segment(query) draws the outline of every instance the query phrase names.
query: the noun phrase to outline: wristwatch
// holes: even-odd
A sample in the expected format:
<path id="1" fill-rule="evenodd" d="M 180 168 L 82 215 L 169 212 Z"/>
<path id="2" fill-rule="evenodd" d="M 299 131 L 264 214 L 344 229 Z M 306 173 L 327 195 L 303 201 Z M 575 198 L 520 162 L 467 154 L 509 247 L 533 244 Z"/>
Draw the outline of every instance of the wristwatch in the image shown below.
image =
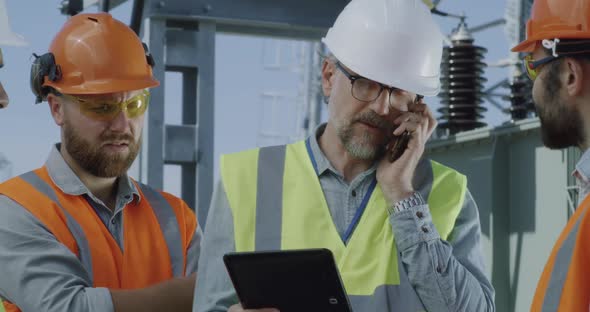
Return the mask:
<path id="1" fill-rule="evenodd" d="M 388 206 L 388 211 L 389 215 L 407 210 L 417 206 L 424 205 L 425 203 L 424 199 L 422 197 L 419 192 L 414 192 L 413 194 L 408 197 L 397 202 L 393 205 L 392 206 Z"/>

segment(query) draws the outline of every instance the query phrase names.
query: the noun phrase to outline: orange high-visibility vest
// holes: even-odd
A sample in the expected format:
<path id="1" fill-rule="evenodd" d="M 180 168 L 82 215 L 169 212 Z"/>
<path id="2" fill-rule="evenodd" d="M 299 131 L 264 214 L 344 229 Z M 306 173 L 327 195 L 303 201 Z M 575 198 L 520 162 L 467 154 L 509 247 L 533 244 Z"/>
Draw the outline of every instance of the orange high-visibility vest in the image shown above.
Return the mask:
<path id="1" fill-rule="evenodd" d="M 557 311 L 561 312 L 582 311 L 589 311 L 590 303 L 590 216 L 588 212 L 590 208 L 590 196 L 588 196 L 577 209 L 562 232 L 552 251 L 538 284 L 531 308 L 533 312 Z"/>
<path id="2" fill-rule="evenodd" d="M 194 213 L 181 199 L 163 192 L 158 192 L 145 185 L 133 181 L 136 185 L 141 197 L 139 201 L 135 200 L 123 209 L 123 252 L 109 231 L 84 197 L 65 194 L 52 181 L 46 168 L 41 168 L 12 179 L 0 185 L 0 194 L 7 196 L 25 208 L 49 229 L 58 240 L 76 255 L 92 278 L 93 287 L 105 287 L 111 289 L 130 289 L 143 288 L 176 277 L 185 276 L 186 254 L 197 225 Z M 5 301 L 4 306 L 7 312 L 20 311 L 16 305 Z"/>

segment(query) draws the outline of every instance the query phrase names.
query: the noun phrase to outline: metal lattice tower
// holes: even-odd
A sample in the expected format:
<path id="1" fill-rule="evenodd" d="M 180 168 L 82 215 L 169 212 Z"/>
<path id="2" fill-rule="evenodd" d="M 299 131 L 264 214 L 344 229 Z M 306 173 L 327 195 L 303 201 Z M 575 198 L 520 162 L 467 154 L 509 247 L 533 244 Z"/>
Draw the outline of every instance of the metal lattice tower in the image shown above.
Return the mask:
<path id="1" fill-rule="evenodd" d="M 317 43 L 308 41 L 291 41 L 272 39 L 265 40 L 264 67 L 269 74 L 281 74 L 285 76 L 291 75 L 291 78 L 296 78 L 296 94 L 290 95 L 284 92 L 293 91 L 293 87 L 289 85 L 288 90 L 273 88 L 263 91 L 260 96 L 260 118 L 258 127 L 257 146 L 278 145 L 302 139 L 307 135 L 309 126 L 315 127 L 315 123 L 310 122 L 310 116 L 314 106 L 316 88 L 314 82 L 316 78 L 314 74 L 319 71 L 319 67 L 316 63 L 314 56 Z"/>

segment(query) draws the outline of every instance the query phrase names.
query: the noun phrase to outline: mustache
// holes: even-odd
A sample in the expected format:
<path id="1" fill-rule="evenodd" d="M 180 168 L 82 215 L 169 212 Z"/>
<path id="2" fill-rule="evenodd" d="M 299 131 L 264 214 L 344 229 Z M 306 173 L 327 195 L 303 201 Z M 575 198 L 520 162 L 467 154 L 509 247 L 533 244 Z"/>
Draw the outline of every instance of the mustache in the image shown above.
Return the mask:
<path id="1" fill-rule="evenodd" d="M 361 113 L 355 118 L 353 119 L 353 123 L 358 122 L 364 123 L 383 130 L 386 131 L 392 130 L 393 126 L 392 122 L 385 118 L 370 110 Z"/>
<path id="2" fill-rule="evenodd" d="M 104 133 L 100 135 L 100 139 L 103 141 L 126 141 L 130 143 L 134 143 L 135 142 L 134 137 L 132 134 L 127 133 L 123 134 L 108 133 Z"/>

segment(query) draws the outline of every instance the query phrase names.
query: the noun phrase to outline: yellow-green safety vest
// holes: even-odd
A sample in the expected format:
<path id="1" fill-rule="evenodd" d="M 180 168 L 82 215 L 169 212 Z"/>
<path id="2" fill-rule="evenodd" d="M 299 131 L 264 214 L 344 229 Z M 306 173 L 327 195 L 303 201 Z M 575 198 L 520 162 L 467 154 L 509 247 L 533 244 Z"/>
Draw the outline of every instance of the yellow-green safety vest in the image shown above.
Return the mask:
<path id="1" fill-rule="evenodd" d="M 391 224 L 386 209 L 386 202 L 379 186 L 375 188 L 355 229 L 345 245 L 333 222 L 305 140 L 293 144 L 255 149 L 222 156 L 220 165 L 223 184 L 233 214 L 236 251 L 279 250 L 314 248 L 329 248 L 333 253 L 349 298 L 355 311 L 397 311 L 406 312 L 423 311 L 424 307 L 415 291 L 410 284 L 404 268 L 399 259 Z M 453 228 L 464 202 L 467 181 L 465 176 L 452 169 L 433 161 L 425 160 L 418 166 L 414 183 L 417 190 L 427 199 L 434 224 L 442 239 L 446 240 Z"/>

